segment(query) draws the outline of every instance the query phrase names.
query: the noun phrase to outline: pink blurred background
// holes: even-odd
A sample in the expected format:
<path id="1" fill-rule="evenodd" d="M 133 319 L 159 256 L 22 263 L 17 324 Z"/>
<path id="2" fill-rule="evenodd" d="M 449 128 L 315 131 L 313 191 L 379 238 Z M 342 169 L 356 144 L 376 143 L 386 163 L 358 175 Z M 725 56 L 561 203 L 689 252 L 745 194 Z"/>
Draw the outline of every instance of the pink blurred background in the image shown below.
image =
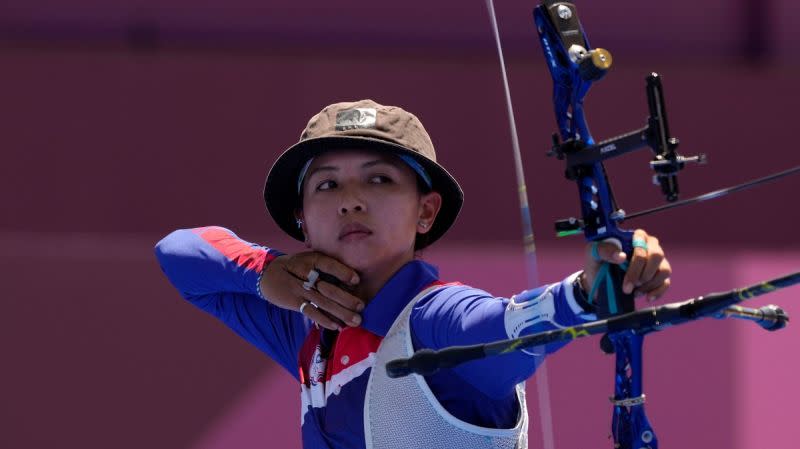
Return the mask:
<path id="1" fill-rule="evenodd" d="M 265 173 L 278 154 L 295 141 L 309 117 L 329 102 L 360 98 L 401 105 L 420 116 L 432 136 L 441 159 L 466 189 L 465 209 L 451 233 L 423 256 L 440 266 L 444 280 L 460 280 L 506 296 L 525 288 L 515 183 L 499 67 L 484 2 L 413 0 L 395 4 L 362 0 L 289 2 L 141 0 L 91 1 L 6 0 L 0 4 L 0 184 L 0 278 L 6 287 L 0 324 L 1 383 L 0 448 L 299 448 L 297 388 L 290 376 L 214 320 L 184 303 L 163 277 L 151 252 L 156 241 L 175 228 L 216 224 L 232 228 L 244 238 L 290 251 L 298 250 L 268 218 L 260 196 Z M 641 127 L 645 119 L 644 75 L 655 70 L 663 75 L 670 125 L 686 154 L 708 153 L 708 166 L 687 168 L 680 180 L 685 197 L 797 165 L 796 122 L 800 6 L 787 0 L 652 1 L 577 2 L 591 42 L 614 53 L 615 69 L 587 97 L 588 118 L 596 139 Z M 649 416 L 664 447 L 790 448 L 800 395 L 796 324 L 772 335 L 749 323 L 706 320 L 652 336 L 647 340 L 645 385 Z M 676 300 L 754 282 L 799 268 L 800 248 L 795 238 L 798 177 L 730 197 L 630 223 L 660 236 L 674 265 L 674 284 L 666 300 Z M 581 239 L 555 241 L 551 221 L 578 213 L 574 187 L 562 178 L 562 165 L 544 157 L 554 125 L 550 101 L 551 83 L 529 18 L 534 1 L 503 0 L 496 3 L 528 179 L 543 280 L 552 281 L 578 269 Z M 608 437 L 613 360 L 600 353 L 596 340 L 572 344 L 548 361 L 557 448 L 611 447 Z M 663 202 L 646 169 L 645 152 L 608 164 L 621 207 L 633 211 Z M 778 303 L 795 317 L 799 311 L 796 288 L 754 301 L 753 306 Z M 540 447 L 538 418 L 532 418 L 531 447 Z M 531 413 L 538 413 L 534 382 L 529 383 Z"/>

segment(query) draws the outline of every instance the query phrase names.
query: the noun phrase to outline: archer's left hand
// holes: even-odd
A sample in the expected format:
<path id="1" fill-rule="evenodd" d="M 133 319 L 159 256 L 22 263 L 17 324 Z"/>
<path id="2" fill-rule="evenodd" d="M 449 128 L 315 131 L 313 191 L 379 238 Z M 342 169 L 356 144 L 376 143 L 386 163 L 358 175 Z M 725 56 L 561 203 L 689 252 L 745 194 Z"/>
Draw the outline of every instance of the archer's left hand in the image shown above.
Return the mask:
<path id="1" fill-rule="evenodd" d="M 649 235 L 643 229 L 637 229 L 634 233 L 633 239 L 644 241 L 647 249 L 640 247 L 634 247 L 623 283 L 623 292 L 628 293 L 632 292 L 637 296 L 646 295 L 649 301 L 654 301 L 663 295 L 669 287 L 670 283 L 671 267 L 657 238 Z M 590 291 L 596 275 L 603 261 L 615 264 L 621 264 L 627 260 L 626 254 L 617 246 L 610 242 L 602 242 L 597 245 L 597 255 L 602 261 L 596 260 L 592 250 L 592 243 L 586 246 L 586 257 L 584 273 L 581 280 L 582 286 L 586 292 Z"/>

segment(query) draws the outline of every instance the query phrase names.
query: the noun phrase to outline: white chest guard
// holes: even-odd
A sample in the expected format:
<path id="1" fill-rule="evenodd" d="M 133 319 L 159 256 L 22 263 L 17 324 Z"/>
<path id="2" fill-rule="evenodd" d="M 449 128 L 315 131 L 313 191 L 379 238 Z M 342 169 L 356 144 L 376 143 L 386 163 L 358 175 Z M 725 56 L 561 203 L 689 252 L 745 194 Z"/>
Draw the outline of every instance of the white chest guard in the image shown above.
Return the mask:
<path id="1" fill-rule="evenodd" d="M 524 382 L 516 386 L 520 415 L 514 428 L 507 429 L 485 428 L 462 421 L 450 414 L 437 400 L 422 376 L 415 374 L 396 379 L 388 378 L 384 365 L 393 359 L 410 357 L 413 353 L 410 325 L 410 314 L 417 301 L 443 287 L 435 286 L 423 291 L 409 303 L 393 324 L 378 349 L 367 387 L 364 411 L 365 438 L 367 449 L 452 448 L 483 448 L 522 449 L 527 448 L 528 417 L 525 400 Z"/>

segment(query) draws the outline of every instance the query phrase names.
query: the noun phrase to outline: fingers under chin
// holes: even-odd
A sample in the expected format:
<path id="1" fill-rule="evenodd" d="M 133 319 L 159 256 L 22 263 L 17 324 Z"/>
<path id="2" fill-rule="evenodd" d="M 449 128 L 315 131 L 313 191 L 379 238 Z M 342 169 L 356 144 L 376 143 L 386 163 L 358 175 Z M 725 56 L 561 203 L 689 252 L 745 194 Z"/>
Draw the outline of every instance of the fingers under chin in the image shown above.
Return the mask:
<path id="1" fill-rule="evenodd" d="M 318 282 L 316 286 L 320 294 L 336 302 L 345 308 L 354 311 L 361 311 L 364 307 L 364 302 L 347 291 L 327 282 Z"/>
<path id="2" fill-rule="evenodd" d="M 359 315 L 353 311 L 343 306 L 331 298 L 324 296 L 318 291 L 312 290 L 308 290 L 304 296 L 306 300 L 311 302 L 316 305 L 318 309 L 332 319 L 343 325 L 346 323 L 351 326 L 356 326 L 360 324 L 361 319 Z"/>
<path id="3" fill-rule="evenodd" d="M 303 314 L 312 321 L 327 329 L 334 330 L 341 330 L 343 325 L 339 324 L 334 318 L 330 316 L 312 304 L 304 308 Z"/>
<path id="4" fill-rule="evenodd" d="M 326 274 L 329 282 L 336 284 L 348 284 L 353 285 L 358 282 L 358 276 L 354 270 L 335 259 L 327 256 L 323 256 L 317 259 L 315 267 L 321 272 Z"/>
<path id="5" fill-rule="evenodd" d="M 313 263 L 309 260 L 305 260 L 304 253 L 292 255 L 285 265 L 287 271 L 298 279 L 307 280 L 308 275 L 313 267 Z"/>

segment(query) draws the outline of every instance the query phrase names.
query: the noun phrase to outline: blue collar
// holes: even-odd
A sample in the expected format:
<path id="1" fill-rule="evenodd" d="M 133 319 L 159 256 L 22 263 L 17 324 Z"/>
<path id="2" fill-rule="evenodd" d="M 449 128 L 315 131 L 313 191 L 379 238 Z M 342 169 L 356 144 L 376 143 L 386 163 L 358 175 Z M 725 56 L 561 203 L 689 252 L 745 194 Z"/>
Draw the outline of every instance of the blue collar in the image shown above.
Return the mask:
<path id="1" fill-rule="evenodd" d="M 438 269 L 434 266 L 419 260 L 414 260 L 402 266 L 383 286 L 369 303 L 362 313 L 363 320 L 361 326 L 368 331 L 383 338 L 397 317 L 411 300 L 426 287 L 438 280 Z"/>

